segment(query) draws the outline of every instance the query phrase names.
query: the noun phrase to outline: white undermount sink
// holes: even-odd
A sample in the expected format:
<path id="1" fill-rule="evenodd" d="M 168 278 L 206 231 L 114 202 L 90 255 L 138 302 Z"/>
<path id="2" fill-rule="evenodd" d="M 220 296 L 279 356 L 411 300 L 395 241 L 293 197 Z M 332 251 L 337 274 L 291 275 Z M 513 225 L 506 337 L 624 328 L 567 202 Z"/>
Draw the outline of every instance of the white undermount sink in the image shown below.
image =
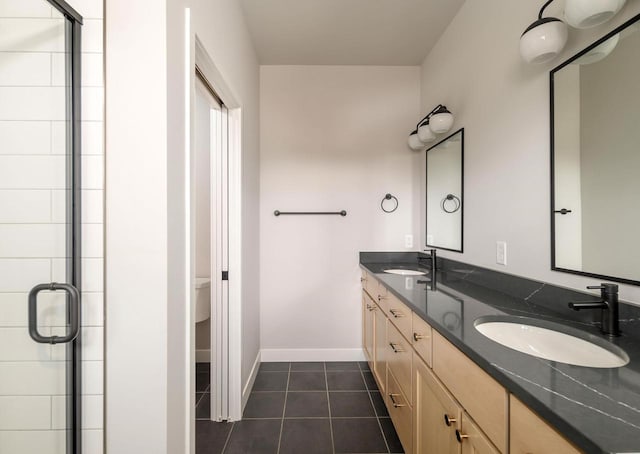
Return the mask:
<path id="1" fill-rule="evenodd" d="M 387 270 L 382 270 L 386 273 L 399 275 L 410 276 L 426 275 L 427 273 L 423 271 L 407 269 L 385 269 Z"/>
<path id="2" fill-rule="evenodd" d="M 481 334 L 502 345 L 520 352 L 552 361 L 573 365 L 598 368 L 616 368 L 626 365 L 629 361 L 628 355 L 620 348 L 602 339 L 554 323 L 520 317 L 487 317 L 476 320 L 475 327 Z M 575 332 L 575 335 L 563 332 L 559 330 Z"/>

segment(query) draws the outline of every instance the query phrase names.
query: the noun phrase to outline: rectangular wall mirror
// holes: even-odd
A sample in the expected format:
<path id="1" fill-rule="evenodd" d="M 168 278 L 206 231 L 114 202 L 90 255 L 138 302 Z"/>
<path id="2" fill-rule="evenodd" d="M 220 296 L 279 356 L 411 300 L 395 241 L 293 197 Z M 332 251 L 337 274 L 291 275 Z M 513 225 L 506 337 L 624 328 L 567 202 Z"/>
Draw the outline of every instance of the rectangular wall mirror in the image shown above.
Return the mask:
<path id="1" fill-rule="evenodd" d="M 462 128 L 430 148 L 426 150 L 426 247 L 431 248 L 437 248 L 459 252 L 463 252 L 463 165 L 464 143 L 464 129 Z"/>
<path id="2" fill-rule="evenodd" d="M 636 285 L 640 285 L 640 239 L 637 234 L 640 222 L 640 122 L 640 29 L 640 14 L 551 71 L 551 200 L 552 269 Z"/>

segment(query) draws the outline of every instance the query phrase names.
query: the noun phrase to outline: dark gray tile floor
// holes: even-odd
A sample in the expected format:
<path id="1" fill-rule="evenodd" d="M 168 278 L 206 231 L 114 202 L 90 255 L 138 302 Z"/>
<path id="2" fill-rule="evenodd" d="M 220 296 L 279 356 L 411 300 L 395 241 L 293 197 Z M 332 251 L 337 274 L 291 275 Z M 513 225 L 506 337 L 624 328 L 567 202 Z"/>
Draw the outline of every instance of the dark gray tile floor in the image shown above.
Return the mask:
<path id="1" fill-rule="evenodd" d="M 403 453 L 402 448 L 379 391 L 367 364 L 355 362 L 295 362 L 291 363 L 262 363 L 243 415 L 243 420 L 235 423 L 217 423 L 209 421 L 209 409 L 210 403 L 208 366 L 199 364 L 196 369 L 196 454 L 310 454 Z"/>

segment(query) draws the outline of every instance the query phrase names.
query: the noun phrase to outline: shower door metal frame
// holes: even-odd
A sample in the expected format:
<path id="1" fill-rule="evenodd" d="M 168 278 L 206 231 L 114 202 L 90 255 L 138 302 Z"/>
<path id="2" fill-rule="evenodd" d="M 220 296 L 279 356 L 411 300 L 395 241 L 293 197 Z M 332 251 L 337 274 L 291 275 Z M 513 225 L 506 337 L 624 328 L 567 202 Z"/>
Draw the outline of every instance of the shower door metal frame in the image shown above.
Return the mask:
<path id="1" fill-rule="evenodd" d="M 65 51 L 72 61 L 66 67 L 67 92 L 65 98 L 67 114 L 67 160 L 66 164 L 67 184 L 66 215 L 67 230 L 66 234 L 67 254 L 66 274 L 68 282 L 81 293 L 81 149 L 81 32 L 83 21 L 82 16 L 64 0 L 46 0 L 63 15 L 69 24 L 69 31 L 65 30 Z M 66 384 L 67 402 L 66 409 L 67 427 L 66 446 L 67 454 L 82 454 L 82 433 L 81 429 L 82 411 L 82 369 L 81 334 L 66 345 L 67 364 L 66 375 Z M 77 317 L 82 320 L 80 303 Z"/>

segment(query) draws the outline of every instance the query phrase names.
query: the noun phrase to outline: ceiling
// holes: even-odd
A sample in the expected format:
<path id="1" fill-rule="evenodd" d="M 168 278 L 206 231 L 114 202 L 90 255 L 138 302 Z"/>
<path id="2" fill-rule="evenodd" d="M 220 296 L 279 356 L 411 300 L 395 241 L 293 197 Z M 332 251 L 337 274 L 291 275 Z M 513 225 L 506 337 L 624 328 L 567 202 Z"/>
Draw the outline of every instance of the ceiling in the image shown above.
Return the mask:
<path id="1" fill-rule="evenodd" d="M 247 23 L 261 64 L 266 65 L 420 65 L 460 8 L 465 0 L 241 0 Z"/>

